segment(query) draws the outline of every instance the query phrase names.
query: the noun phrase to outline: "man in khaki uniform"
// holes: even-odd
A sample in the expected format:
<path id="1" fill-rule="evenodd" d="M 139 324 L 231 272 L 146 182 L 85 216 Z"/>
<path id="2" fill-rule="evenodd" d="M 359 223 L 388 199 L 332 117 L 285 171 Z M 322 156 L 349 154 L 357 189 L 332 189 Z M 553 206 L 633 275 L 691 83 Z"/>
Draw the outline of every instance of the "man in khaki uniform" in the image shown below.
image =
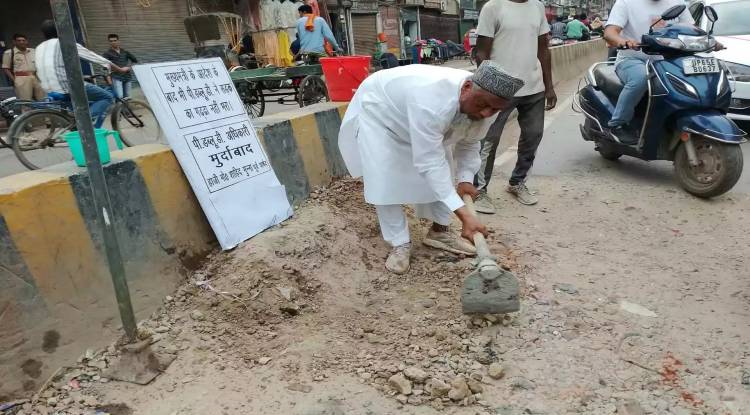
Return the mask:
<path id="1" fill-rule="evenodd" d="M 2 58 L 2 67 L 10 80 L 14 84 L 16 97 L 23 100 L 43 100 L 46 96 L 36 75 L 35 58 L 35 53 L 34 49 L 28 47 L 28 41 L 25 35 L 19 34 L 14 34 L 14 47 L 4 52 Z"/>

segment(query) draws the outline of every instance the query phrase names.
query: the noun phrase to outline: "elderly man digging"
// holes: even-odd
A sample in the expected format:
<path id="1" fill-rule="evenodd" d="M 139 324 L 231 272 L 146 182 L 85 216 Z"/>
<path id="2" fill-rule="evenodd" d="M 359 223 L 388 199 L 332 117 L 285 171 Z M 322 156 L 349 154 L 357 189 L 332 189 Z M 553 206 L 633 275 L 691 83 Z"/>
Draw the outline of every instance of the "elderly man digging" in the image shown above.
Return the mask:
<path id="1" fill-rule="evenodd" d="M 510 106 L 510 100 L 523 85 L 522 81 L 507 74 L 494 62 L 484 61 L 474 74 L 464 70 L 420 65 L 411 65 L 377 72 L 364 81 L 357 91 L 346 112 L 339 135 L 339 148 L 351 175 L 363 177 L 365 201 L 375 205 L 383 238 L 393 247 L 386 261 L 386 269 L 401 275 L 409 270 L 411 245 L 407 220 L 401 205 L 415 204 L 417 216 L 432 220 L 432 226 L 423 241 L 425 245 L 458 254 L 473 255 L 476 250 L 470 241 L 476 232 L 487 233 L 486 229 L 465 207 L 461 197 L 468 194 L 474 197 L 479 193 L 473 185 L 474 174 L 480 169 L 480 141 L 486 134 L 496 115 Z M 461 235 L 450 232 L 453 211 L 462 223 Z"/>

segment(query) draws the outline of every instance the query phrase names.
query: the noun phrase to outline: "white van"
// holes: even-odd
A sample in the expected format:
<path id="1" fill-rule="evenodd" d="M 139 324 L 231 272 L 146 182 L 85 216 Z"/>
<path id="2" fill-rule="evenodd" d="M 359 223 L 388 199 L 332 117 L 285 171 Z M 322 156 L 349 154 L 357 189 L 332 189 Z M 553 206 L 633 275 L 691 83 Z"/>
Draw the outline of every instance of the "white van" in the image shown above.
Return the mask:
<path id="1" fill-rule="evenodd" d="M 703 14 L 703 7 L 710 6 L 716 10 L 718 17 L 714 27 L 714 37 L 724 45 L 727 49 L 712 53 L 717 57 L 724 61 L 731 72 L 736 82 L 736 89 L 732 94 L 732 100 L 728 116 L 736 122 L 744 130 L 750 132 L 750 0 L 698 0 L 690 3 L 689 11 L 696 20 L 696 25 L 705 30 L 710 29 L 710 23 Z"/>

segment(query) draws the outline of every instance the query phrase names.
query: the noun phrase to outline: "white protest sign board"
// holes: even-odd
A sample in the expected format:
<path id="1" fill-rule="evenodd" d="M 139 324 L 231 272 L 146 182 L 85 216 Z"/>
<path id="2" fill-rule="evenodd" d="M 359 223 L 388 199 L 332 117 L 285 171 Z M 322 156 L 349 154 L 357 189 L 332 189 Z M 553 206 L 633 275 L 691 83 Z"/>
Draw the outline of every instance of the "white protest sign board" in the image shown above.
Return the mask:
<path id="1" fill-rule="evenodd" d="M 138 65 L 133 68 L 144 93 L 150 104 L 222 248 L 226 250 L 291 216 L 292 210 L 287 199 L 285 190 L 278 180 L 223 62 L 218 58 Z"/>

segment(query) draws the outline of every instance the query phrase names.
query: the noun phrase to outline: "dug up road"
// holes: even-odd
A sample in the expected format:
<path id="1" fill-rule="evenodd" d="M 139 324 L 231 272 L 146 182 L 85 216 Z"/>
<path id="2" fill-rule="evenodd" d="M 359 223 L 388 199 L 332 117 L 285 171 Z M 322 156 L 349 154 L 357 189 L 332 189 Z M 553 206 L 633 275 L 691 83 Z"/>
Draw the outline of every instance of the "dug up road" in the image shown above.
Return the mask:
<path id="1" fill-rule="evenodd" d="M 539 193 L 540 204 L 529 208 L 512 200 L 502 189 L 512 164 L 501 159 L 490 191 L 499 207 L 498 214 L 482 218 L 492 230 L 489 244 L 503 266 L 515 273 L 522 285 L 522 310 L 510 316 L 462 316 L 459 299 L 463 277 L 472 270 L 470 259 L 440 253 L 419 244 L 427 225 L 411 218 L 415 247 L 412 270 L 404 276 L 389 275 L 382 266 L 388 249 L 380 237 L 374 210 L 363 201 L 360 181 L 347 179 L 317 190 L 289 221 L 255 237 L 230 252 L 215 254 L 204 268 L 192 274 L 152 317 L 140 324 L 142 331 L 152 335 L 154 349 L 177 358 L 151 385 L 143 386 L 108 380 L 101 372 L 117 357 L 114 348 L 88 351 L 74 368 L 63 373 L 35 402 L 22 405 L 20 413 L 91 413 L 168 415 L 217 414 L 377 415 L 382 414 L 624 414 L 737 415 L 750 413 L 750 197 L 739 190 L 711 201 L 699 200 L 682 192 L 658 166 L 603 161 L 588 147 L 580 163 L 554 175 L 544 175 L 544 158 L 529 185 Z M 621 171 L 628 167 L 650 172 L 654 180 L 636 180 Z M 539 149 L 553 157 L 556 146 Z M 555 137 L 555 123 L 547 130 Z"/>

